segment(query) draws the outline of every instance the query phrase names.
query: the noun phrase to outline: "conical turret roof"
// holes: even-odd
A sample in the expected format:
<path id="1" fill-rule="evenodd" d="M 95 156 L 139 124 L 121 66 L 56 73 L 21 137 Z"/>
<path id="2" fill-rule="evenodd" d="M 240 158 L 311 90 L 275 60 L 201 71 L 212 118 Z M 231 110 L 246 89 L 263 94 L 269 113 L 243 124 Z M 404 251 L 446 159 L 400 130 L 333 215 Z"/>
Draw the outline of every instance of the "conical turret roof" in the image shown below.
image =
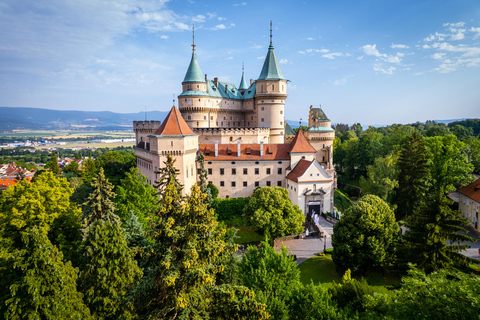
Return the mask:
<path id="1" fill-rule="evenodd" d="M 304 135 L 303 131 L 300 127 L 299 130 L 293 141 L 291 142 L 290 153 L 315 153 L 316 151 L 314 147 L 310 144 Z"/>
<path id="2" fill-rule="evenodd" d="M 267 55 L 265 59 L 263 67 L 260 75 L 258 79 L 259 80 L 286 80 L 283 75 L 276 57 L 273 45 L 271 44 L 270 44 Z"/>
<path id="3" fill-rule="evenodd" d="M 155 135 L 170 136 L 176 136 L 195 135 L 185 122 L 177 108 L 174 105 L 164 120 L 160 127 L 155 133 Z"/>
<path id="4" fill-rule="evenodd" d="M 191 61 L 184 79 L 183 82 L 205 82 L 202 72 L 196 59 L 196 57 L 195 50 L 192 54 L 192 56 Z"/>
<path id="5" fill-rule="evenodd" d="M 242 70 L 242 75 L 240 84 L 238 88 L 238 90 L 244 90 L 248 89 L 247 83 L 246 83 L 244 75 L 244 73 Z"/>

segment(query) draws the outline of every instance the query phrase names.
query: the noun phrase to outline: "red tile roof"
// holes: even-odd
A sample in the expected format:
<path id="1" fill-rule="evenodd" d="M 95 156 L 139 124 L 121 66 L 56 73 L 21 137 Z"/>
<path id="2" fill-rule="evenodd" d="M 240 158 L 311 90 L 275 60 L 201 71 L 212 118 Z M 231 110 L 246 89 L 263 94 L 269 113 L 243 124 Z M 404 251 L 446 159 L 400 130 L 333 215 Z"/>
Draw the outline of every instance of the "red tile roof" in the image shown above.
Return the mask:
<path id="1" fill-rule="evenodd" d="M 264 144 L 264 154 L 262 158 L 260 155 L 260 144 L 241 144 L 241 156 L 237 157 L 238 145 L 234 144 L 218 144 L 218 157 L 215 157 L 215 144 L 201 144 L 199 147 L 199 151 L 205 154 L 205 160 L 211 161 L 218 160 L 229 160 L 233 161 L 238 160 L 290 160 L 288 152 L 290 145 L 288 144 Z"/>
<path id="2" fill-rule="evenodd" d="M 303 130 L 300 128 L 297 134 L 293 140 L 290 144 L 290 153 L 315 153 L 316 151 L 314 147 L 310 144 L 304 135 Z"/>
<path id="3" fill-rule="evenodd" d="M 192 131 L 188 126 L 175 106 L 173 106 L 169 113 L 160 127 L 155 133 L 157 135 L 195 135 Z"/>
<path id="4" fill-rule="evenodd" d="M 314 160 L 310 161 L 302 159 L 298 163 L 295 167 L 287 176 L 288 179 L 294 181 L 294 182 L 298 182 L 298 178 L 302 176 L 310 166 Z"/>
<path id="5" fill-rule="evenodd" d="M 480 179 L 477 179 L 477 180 L 463 188 L 459 189 L 458 192 L 470 198 L 475 201 L 480 203 Z"/>

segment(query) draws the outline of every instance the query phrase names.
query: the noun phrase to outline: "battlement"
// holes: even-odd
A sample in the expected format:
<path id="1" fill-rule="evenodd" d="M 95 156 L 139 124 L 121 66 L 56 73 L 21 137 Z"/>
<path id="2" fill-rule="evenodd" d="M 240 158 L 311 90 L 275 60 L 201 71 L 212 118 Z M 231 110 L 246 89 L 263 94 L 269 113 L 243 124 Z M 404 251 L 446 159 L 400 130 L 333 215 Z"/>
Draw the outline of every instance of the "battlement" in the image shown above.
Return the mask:
<path id="1" fill-rule="evenodd" d="M 222 127 L 218 128 L 193 128 L 194 133 L 199 136 L 199 144 L 210 144 L 216 142 L 223 144 L 233 143 L 237 143 L 237 141 L 241 141 L 243 143 L 259 143 L 262 141 L 265 143 L 269 143 L 270 132 L 270 128 L 262 127 L 229 127 L 227 128 Z"/>
<path id="2" fill-rule="evenodd" d="M 133 121 L 133 129 L 135 132 L 140 131 L 144 132 L 147 131 L 152 131 L 151 133 L 153 134 L 160 126 L 161 125 L 161 121 L 153 120 L 149 120 L 151 121 Z"/>

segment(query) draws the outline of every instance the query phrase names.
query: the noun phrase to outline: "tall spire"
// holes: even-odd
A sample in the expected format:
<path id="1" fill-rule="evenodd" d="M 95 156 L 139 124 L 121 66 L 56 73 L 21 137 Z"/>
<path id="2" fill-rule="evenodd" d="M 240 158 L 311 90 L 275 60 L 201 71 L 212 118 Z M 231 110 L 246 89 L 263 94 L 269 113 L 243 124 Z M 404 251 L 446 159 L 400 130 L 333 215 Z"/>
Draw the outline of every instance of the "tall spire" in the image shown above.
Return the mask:
<path id="1" fill-rule="evenodd" d="M 240 84 L 238 88 L 239 92 L 241 90 L 247 90 L 248 88 L 248 87 L 245 80 L 244 73 L 244 65 L 242 62 L 242 75 Z"/>
<path id="2" fill-rule="evenodd" d="M 194 54 L 195 50 L 195 46 L 196 48 L 195 41 L 195 32 L 194 25 L 193 23 L 192 30 L 193 37 L 192 42 L 192 51 Z"/>
<path id="3" fill-rule="evenodd" d="M 205 79 L 202 73 L 196 58 L 195 46 L 196 47 L 194 40 L 195 40 L 194 27 L 193 25 L 192 30 L 193 35 L 192 46 L 192 57 L 184 79 L 183 82 L 205 82 Z"/>
<path id="4" fill-rule="evenodd" d="M 266 56 L 262 70 L 258 80 L 265 80 L 269 79 L 276 80 L 286 80 L 283 75 L 278 62 L 274 51 L 272 37 L 273 39 L 272 28 L 272 23 L 270 20 L 270 47 L 269 45 L 267 56 Z"/>
<path id="5" fill-rule="evenodd" d="M 270 46 L 273 47 L 273 43 L 272 38 L 273 38 L 272 29 L 272 21 L 270 21 Z"/>

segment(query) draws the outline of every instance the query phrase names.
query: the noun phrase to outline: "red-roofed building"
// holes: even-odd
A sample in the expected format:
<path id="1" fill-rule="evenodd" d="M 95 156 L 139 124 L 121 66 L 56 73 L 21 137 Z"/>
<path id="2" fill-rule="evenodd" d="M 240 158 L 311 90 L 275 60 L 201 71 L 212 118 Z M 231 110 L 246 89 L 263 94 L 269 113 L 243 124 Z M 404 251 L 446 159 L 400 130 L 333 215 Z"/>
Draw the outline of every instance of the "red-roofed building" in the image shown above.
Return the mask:
<path id="1" fill-rule="evenodd" d="M 197 59 L 194 45 L 191 60 L 182 84 L 182 92 L 178 97 L 178 109 L 173 107 L 163 122 L 155 121 L 134 121 L 134 130 L 136 134 L 136 143 L 135 152 L 139 171 L 143 173 L 151 184 L 158 178 L 155 172 L 162 167 L 167 155 L 171 154 L 176 160 L 175 166 L 180 170 L 179 180 L 184 186 L 184 193 L 189 191 L 191 186 L 197 182 L 197 172 L 196 155 L 201 151 L 205 156 L 205 168 L 208 173 L 208 181 L 217 187 L 221 198 L 251 196 L 257 187 L 280 187 L 287 188 L 292 202 L 299 205 L 304 212 L 311 212 L 313 206 L 324 211 L 333 212 L 333 204 L 335 185 L 335 173 L 332 156 L 334 133 L 329 120 L 321 108 L 310 107 L 308 118 L 308 129 L 295 134 L 284 118 L 285 102 L 287 95 L 287 81 L 280 69 L 271 43 L 259 77 L 248 85 L 243 74 L 238 90 L 234 84 L 219 81 L 217 77 L 211 80 L 201 72 Z"/>
<path id="2" fill-rule="evenodd" d="M 31 181 L 35 173 L 34 171 L 32 172 L 24 168 L 18 167 L 15 163 L 11 163 L 13 164 L 0 165 L 0 190 L 3 190 L 7 188 L 16 184 L 19 180 L 25 179 Z"/>
<path id="3" fill-rule="evenodd" d="M 480 226 L 478 222 L 479 217 L 480 205 L 480 179 L 477 180 L 463 188 L 459 189 L 458 192 L 460 193 L 459 200 L 459 209 L 462 213 L 464 218 L 468 220 L 471 226 L 473 226 L 476 230 L 480 232 Z"/>

